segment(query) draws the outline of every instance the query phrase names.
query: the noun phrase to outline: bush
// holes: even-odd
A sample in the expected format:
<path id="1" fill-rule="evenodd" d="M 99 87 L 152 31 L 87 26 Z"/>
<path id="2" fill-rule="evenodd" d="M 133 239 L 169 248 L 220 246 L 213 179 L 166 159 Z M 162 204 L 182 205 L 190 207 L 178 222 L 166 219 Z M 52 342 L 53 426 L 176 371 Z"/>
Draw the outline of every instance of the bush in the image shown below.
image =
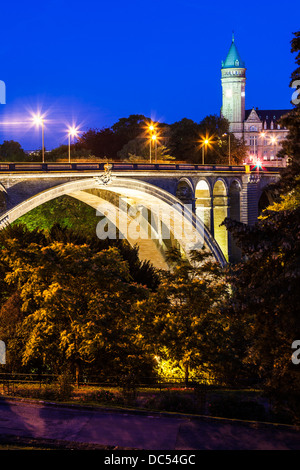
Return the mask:
<path id="1" fill-rule="evenodd" d="M 109 391 L 105 390 L 97 390 L 97 391 L 85 394 L 84 396 L 84 400 L 87 401 L 92 402 L 103 403 L 118 404 L 120 403 L 120 399 L 113 393 Z"/>

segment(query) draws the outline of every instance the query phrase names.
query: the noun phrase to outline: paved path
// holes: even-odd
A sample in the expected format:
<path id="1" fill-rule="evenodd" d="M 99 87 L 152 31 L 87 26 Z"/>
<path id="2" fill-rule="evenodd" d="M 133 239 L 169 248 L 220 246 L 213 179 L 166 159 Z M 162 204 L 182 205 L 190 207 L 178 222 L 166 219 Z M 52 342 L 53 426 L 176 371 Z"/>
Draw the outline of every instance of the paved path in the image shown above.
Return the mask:
<path id="1" fill-rule="evenodd" d="M 183 416 L 173 416 L 154 414 L 140 414 L 121 412 L 114 412 L 74 407 L 68 407 L 13 401 L 0 401 L 0 434 L 45 439 L 55 439 L 68 441 L 125 447 L 149 450 L 200 450 L 204 449 L 217 450 L 258 450 L 300 450 L 300 429 L 287 426 L 264 425 L 219 419 L 200 419 Z"/>

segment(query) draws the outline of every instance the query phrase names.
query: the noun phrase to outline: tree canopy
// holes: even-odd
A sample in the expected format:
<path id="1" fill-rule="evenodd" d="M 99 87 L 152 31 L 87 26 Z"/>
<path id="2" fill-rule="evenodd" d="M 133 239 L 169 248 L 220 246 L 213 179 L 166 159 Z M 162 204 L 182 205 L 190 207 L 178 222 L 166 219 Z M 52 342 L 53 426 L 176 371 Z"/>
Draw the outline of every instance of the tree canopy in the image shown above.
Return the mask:
<path id="1" fill-rule="evenodd" d="M 2 144 L 0 146 L 0 154 L 1 160 L 15 162 L 20 162 L 25 161 L 27 160 L 27 156 L 26 154 L 19 143 L 15 141 L 11 140 L 10 141 L 4 140 Z"/>
<path id="2" fill-rule="evenodd" d="M 17 226 L 1 231 L 1 246 L 0 267 L 4 275 L 3 281 L 0 335 L 7 342 L 11 365 L 28 366 L 38 365 L 44 369 L 56 372 L 62 368 L 78 369 L 85 363 L 99 375 L 99 370 L 108 374 L 120 373 L 133 368 L 138 371 L 151 361 L 144 353 L 134 318 L 131 314 L 132 305 L 148 295 L 149 288 L 143 283 L 151 273 L 151 267 L 139 261 L 136 250 L 127 247 L 105 246 L 102 241 L 89 240 L 65 229 L 61 230 L 57 225 L 48 233 L 35 230 L 30 232 L 23 226 Z"/>

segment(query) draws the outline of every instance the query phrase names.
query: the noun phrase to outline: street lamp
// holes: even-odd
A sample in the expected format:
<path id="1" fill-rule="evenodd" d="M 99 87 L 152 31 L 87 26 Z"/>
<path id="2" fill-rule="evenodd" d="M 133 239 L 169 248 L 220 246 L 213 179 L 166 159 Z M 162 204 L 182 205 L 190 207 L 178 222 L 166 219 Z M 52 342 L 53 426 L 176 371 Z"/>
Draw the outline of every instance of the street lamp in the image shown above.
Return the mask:
<path id="1" fill-rule="evenodd" d="M 150 143 L 149 147 L 150 155 L 150 164 L 152 161 L 152 140 L 155 140 L 153 132 L 155 131 L 155 127 L 153 123 L 152 123 L 148 125 L 148 130 L 150 133 Z"/>
<path id="2" fill-rule="evenodd" d="M 152 141 L 155 142 L 155 163 L 157 163 L 157 136 L 158 135 L 154 134 L 152 136 Z M 151 147 L 151 143 L 150 141 L 150 145 Z"/>
<path id="3" fill-rule="evenodd" d="M 229 167 L 231 164 L 231 138 L 230 133 L 226 134 L 228 133 L 225 133 L 221 136 L 228 136 L 228 145 L 229 153 L 228 151 L 229 163 Z"/>
<path id="4" fill-rule="evenodd" d="M 68 131 L 68 154 L 69 164 L 71 161 L 71 137 L 73 138 L 78 136 L 79 132 L 77 128 L 74 127 L 70 127 Z"/>
<path id="5" fill-rule="evenodd" d="M 204 164 L 205 160 L 205 155 L 207 151 L 207 147 L 210 143 L 210 138 L 206 137 L 201 140 L 202 144 L 202 164 Z"/>
<path id="6" fill-rule="evenodd" d="M 45 155 L 44 140 L 44 118 L 40 115 L 38 114 L 33 116 L 33 121 L 38 127 L 41 126 L 42 128 L 42 161 L 44 164 L 45 159 Z"/>

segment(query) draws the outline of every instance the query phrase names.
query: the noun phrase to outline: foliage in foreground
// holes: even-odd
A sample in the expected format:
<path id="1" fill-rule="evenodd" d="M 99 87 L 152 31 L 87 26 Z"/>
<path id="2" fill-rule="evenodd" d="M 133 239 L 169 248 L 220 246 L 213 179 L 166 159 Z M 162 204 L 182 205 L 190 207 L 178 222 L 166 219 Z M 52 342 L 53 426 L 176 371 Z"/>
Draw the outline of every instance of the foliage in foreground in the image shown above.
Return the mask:
<path id="1" fill-rule="evenodd" d="M 229 220 L 224 221 L 227 229 L 231 231 L 244 256 L 241 263 L 231 268 L 230 281 L 233 287 L 232 300 L 229 313 L 232 318 L 247 325 L 246 331 L 247 351 L 245 362 L 254 365 L 260 375 L 267 390 L 291 408 L 299 418 L 300 377 L 297 367 L 293 365 L 291 358 L 293 341 L 300 338 L 300 318 L 299 314 L 300 298 L 300 170 L 300 133 L 300 106 L 298 103 L 289 115 L 282 119 L 289 130 L 289 134 L 283 145 L 283 151 L 290 157 L 290 164 L 282 173 L 279 181 L 273 188 L 277 196 L 274 204 L 266 208 L 257 224 L 253 227 Z M 300 78 L 300 33 L 297 32 L 292 42 L 292 52 L 298 52 L 296 59 L 298 66 L 291 79 Z"/>
<path id="2" fill-rule="evenodd" d="M 148 288 L 134 280 L 130 272 L 129 262 L 124 259 L 117 247 L 99 248 L 96 241 L 88 243 L 77 235 L 55 227 L 48 235 L 38 231 L 29 232 L 23 227 L 15 227 L 1 233 L 1 252 L 0 267 L 2 274 L 1 336 L 8 346 L 8 357 L 12 368 L 30 367 L 57 372 L 69 368 L 79 370 L 82 365 L 113 375 L 116 370 L 125 372 L 135 368 L 136 373 L 151 367 L 151 360 L 145 356 L 134 321 L 130 314 L 132 303 L 148 296 Z M 131 268 L 136 267 L 135 274 L 138 278 L 138 268 L 134 250 L 131 254 Z M 144 273 L 142 264 L 139 272 Z"/>

